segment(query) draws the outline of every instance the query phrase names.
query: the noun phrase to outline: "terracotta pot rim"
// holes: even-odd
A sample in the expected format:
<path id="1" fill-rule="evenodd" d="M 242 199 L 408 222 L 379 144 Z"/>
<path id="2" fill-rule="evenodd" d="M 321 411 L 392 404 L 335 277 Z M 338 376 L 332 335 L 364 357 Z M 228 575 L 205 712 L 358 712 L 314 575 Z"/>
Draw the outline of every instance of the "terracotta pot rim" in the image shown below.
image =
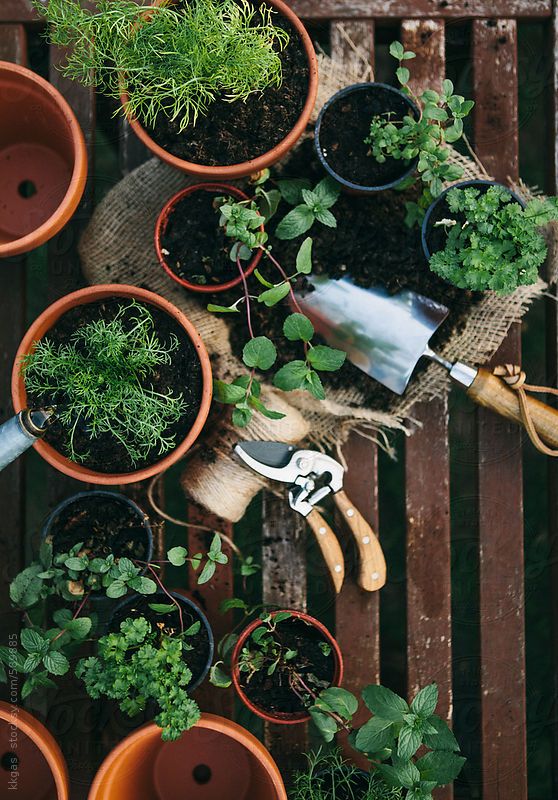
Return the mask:
<path id="1" fill-rule="evenodd" d="M 254 629 L 261 624 L 261 620 L 256 619 L 243 630 L 233 650 L 231 658 L 231 674 L 234 687 L 243 703 L 255 714 L 266 721 L 278 724 L 297 724 L 305 722 L 311 719 L 310 713 L 300 712 L 295 714 L 287 713 L 275 715 L 257 706 L 249 699 L 240 683 L 240 674 L 238 668 L 238 660 L 242 647 Z M 323 623 L 314 617 L 305 613 L 291 609 L 282 609 L 272 612 L 272 616 L 287 611 L 294 617 L 302 619 L 317 628 L 332 646 L 332 650 L 336 664 L 335 672 L 331 686 L 340 686 L 343 678 L 344 666 L 342 652 L 335 638 Z"/>
<path id="2" fill-rule="evenodd" d="M 51 97 L 61 110 L 68 125 L 72 141 L 74 153 L 74 162 L 71 178 L 66 192 L 61 202 L 50 218 L 33 231 L 6 244 L 0 244 L 0 258 L 21 254 L 31 250 L 47 241 L 60 231 L 76 210 L 84 191 L 87 178 L 87 153 L 84 135 L 73 111 L 63 96 L 54 86 L 37 74 L 25 67 L 10 62 L 0 61 L 0 73 L 4 71 L 23 76 L 38 86 L 41 91 Z"/>
<path id="3" fill-rule="evenodd" d="M 271 780 L 276 791 L 277 800 L 287 800 L 287 794 L 277 766 L 271 755 L 256 737 L 235 722 L 213 714 L 202 712 L 201 718 L 195 727 L 211 730 L 229 737 L 238 742 L 254 755 L 266 771 Z M 152 722 L 141 727 L 119 742 L 111 751 L 102 763 L 96 774 L 88 796 L 88 800 L 97 800 L 102 787 L 101 785 L 114 763 L 139 740 L 160 738 L 160 728 Z"/>
<path id="4" fill-rule="evenodd" d="M 212 191 L 224 192 L 242 200 L 249 200 L 249 196 L 236 187 L 230 184 L 215 182 L 203 182 L 205 183 L 194 184 L 179 191 L 168 200 L 160 211 L 156 222 L 154 236 L 156 253 L 160 264 L 167 274 L 177 283 L 190 291 L 205 294 L 224 292 L 238 285 L 243 281 L 241 275 L 223 283 L 207 285 L 200 285 L 192 283 L 178 276 L 168 264 L 162 251 L 161 239 L 165 231 L 167 223 L 173 209 L 183 198 L 200 190 L 211 192 Z M 263 253 L 259 248 L 243 271 L 246 278 L 250 276 L 261 261 Z M 264 224 L 262 223 L 259 230 L 264 231 Z"/>
<path id="5" fill-rule="evenodd" d="M 177 157 L 164 149 L 151 138 L 143 126 L 135 119 L 129 119 L 129 123 L 137 136 L 157 157 L 178 169 L 193 175 L 210 179 L 231 179 L 243 177 L 260 171 L 272 165 L 291 149 L 303 133 L 309 120 L 315 104 L 318 90 L 318 64 L 316 54 L 309 35 L 300 19 L 283 0 L 266 0 L 272 6 L 293 25 L 303 44 L 308 62 L 308 92 L 300 116 L 291 130 L 277 145 L 262 155 L 247 161 L 230 165 L 206 166 Z M 125 106 L 128 96 L 123 91 L 120 102 Z"/>
<path id="6" fill-rule="evenodd" d="M 340 100 L 345 97 L 356 92 L 379 88 L 387 90 L 402 97 L 418 117 L 419 110 L 413 101 L 396 87 L 382 82 L 370 81 L 352 84 L 339 90 L 328 99 L 320 110 L 314 129 L 314 148 L 320 162 L 329 175 L 348 191 L 364 195 L 372 194 L 394 188 L 414 172 L 418 163 L 418 157 L 412 160 L 410 164 L 401 174 L 398 178 L 385 184 L 370 186 L 355 183 L 343 177 L 332 168 L 323 152 L 320 142 L 320 135 L 324 117 L 328 110 Z"/>
<path id="7" fill-rule="evenodd" d="M 153 464 L 134 471 L 123 473 L 100 473 L 77 464 L 61 454 L 43 440 L 38 440 L 33 446 L 48 463 L 63 473 L 81 481 L 102 485 L 115 485 L 142 481 L 165 470 L 180 459 L 192 445 L 202 430 L 209 412 L 212 396 L 212 375 L 209 357 L 200 335 L 188 318 L 168 300 L 148 290 L 125 284 L 99 284 L 81 289 L 64 296 L 45 309 L 30 326 L 20 344 L 14 360 L 11 389 L 14 409 L 16 413 L 26 408 L 26 395 L 24 383 L 19 370 L 20 361 L 37 338 L 41 338 L 64 313 L 77 305 L 82 305 L 109 297 L 127 297 L 152 305 L 167 313 L 186 331 L 196 350 L 200 361 L 202 377 L 202 389 L 198 414 L 186 436 L 171 452 Z"/>
<path id="8" fill-rule="evenodd" d="M 0 700 L 0 719 L 14 725 L 32 740 L 47 762 L 53 776 L 57 793 L 57 800 L 69 800 L 69 778 L 66 763 L 61 750 L 50 731 L 37 719 L 22 708 Z M 13 709 L 17 709 L 14 714 Z"/>

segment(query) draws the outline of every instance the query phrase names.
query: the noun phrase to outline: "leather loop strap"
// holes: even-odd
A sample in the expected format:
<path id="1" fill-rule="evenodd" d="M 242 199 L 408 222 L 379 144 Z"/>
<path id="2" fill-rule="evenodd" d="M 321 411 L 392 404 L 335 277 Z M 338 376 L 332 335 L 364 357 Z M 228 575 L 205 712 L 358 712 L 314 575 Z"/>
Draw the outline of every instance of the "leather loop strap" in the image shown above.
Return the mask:
<path id="1" fill-rule="evenodd" d="M 526 383 L 526 375 L 519 365 L 509 364 L 510 363 L 494 367 L 493 374 L 501 379 L 512 389 L 517 392 L 519 401 L 522 419 L 526 430 L 532 442 L 537 449 L 544 454 L 553 457 L 558 457 L 558 451 L 548 447 L 541 439 L 534 425 L 528 406 L 528 402 L 527 392 L 552 394 L 558 396 L 558 389 L 536 385 L 531 385 Z"/>

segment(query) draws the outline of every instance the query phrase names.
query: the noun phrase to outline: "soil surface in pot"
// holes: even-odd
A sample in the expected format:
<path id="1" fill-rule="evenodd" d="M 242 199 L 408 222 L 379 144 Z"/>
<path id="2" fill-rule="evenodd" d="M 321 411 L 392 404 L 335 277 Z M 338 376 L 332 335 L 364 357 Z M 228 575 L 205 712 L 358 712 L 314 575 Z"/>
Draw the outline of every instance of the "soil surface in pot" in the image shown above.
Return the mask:
<path id="1" fill-rule="evenodd" d="M 280 241 L 271 236 L 274 255 L 290 275 L 295 261 L 296 253 L 306 235 L 313 237 L 313 269 L 316 274 L 327 274 L 335 279 L 350 275 L 357 284 L 366 287 L 381 285 L 394 294 L 403 289 L 414 290 L 448 307 L 449 316 L 430 341 L 435 348 L 447 343 L 455 331 L 461 329 L 471 308 L 483 298 L 483 294 L 461 290 L 446 282 L 431 272 L 423 255 L 420 228 L 416 226 L 411 229 L 405 225 L 405 201 L 417 199 L 420 188 L 414 187 L 404 192 L 389 191 L 365 197 L 342 193 L 331 210 L 337 220 L 336 230 L 316 223 L 308 233 L 291 241 Z M 326 388 L 344 388 L 356 386 L 362 392 L 366 406 L 387 411 L 398 396 L 348 362 L 337 372 L 322 372 L 321 377 Z M 284 318 L 292 311 L 287 303 L 270 309 L 253 301 L 252 312 L 255 334 L 265 334 L 279 343 L 276 367 L 301 356 L 301 344 L 285 340 L 282 329 Z M 296 152 L 284 168 L 285 177 L 309 177 L 315 183 L 324 175 L 316 158 L 312 161 L 311 143 L 305 142 Z M 248 335 L 244 319 L 238 318 L 231 327 L 231 340 L 235 354 L 240 358 Z M 264 257 L 258 269 L 267 277 L 279 281 L 279 275 Z M 232 290 L 222 295 L 223 306 L 234 301 L 241 294 Z M 248 281 L 251 293 L 259 293 L 260 287 L 252 276 Z M 290 207 L 282 204 L 275 219 L 280 220 Z M 416 375 L 427 366 L 427 359 L 422 359 L 416 369 Z"/>
<path id="2" fill-rule="evenodd" d="M 122 622 L 128 618 L 145 617 L 151 624 L 153 628 L 157 627 L 166 635 L 171 635 L 179 634 L 181 630 L 178 610 L 164 614 L 158 613 L 150 608 L 150 604 L 170 604 L 171 602 L 168 596 L 161 591 L 151 595 L 144 596 L 137 595 L 134 599 L 133 603 L 129 603 L 115 611 L 109 625 L 109 630 L 113 632 L 118 631 Z M 183 624 L 186 630 L 197 621 L 201 622 L 200 631 L 194 635 L 187 637 L 187 642 L 194 649 L 184 652 L 184 659 L 192 673 L 192 683 L 196 682 L 205 671 L 209 654 L 209 639 L 207 630 L 200 618 L 190 606 L 181 603 Z M 179 603 L 181 598 L 175 598 Z"/>
<path id="3" fill-rule="evenodd" d="M 207 114 L 199 117 L 196 123 L 179 132 L 179 123 L 159 114 L 154 126 L 146 129 L 155 142 L 168 152 L 184 160 L 208 166 L 227 166 L 245 162 L 261 156 L 279 144 L 293 128 L 301 114 L 308 92 L 309 69 L 306 52 L 300 37 L 289 21 L 275 13 L 273 19 L 276 27 L 284 29 L 289 35 L 289 44 L 280 52 L 283 79 L 280 87 L 268 87 L 262 94 L 254 93 L 244 101 L 228 102 L 224 99 L 216 100 L 209 106 Z M 258 25 L 260 18 L 258 13 L 254 18 L 254 23 Z"/>
<path id="4" fill-rule="evenodd" d="M 91 556 L 104 558 L 111 553 L 117 558 L 123 557 L 145 561 L 148 554 L 148 535 L 141 516 L 127 503 L 115 498 L 103 495 L 91 494 L 68 504 L 55 516 L 50 525 L 47 538 L 52 543 L 54 553 L 65 553 L 78 542 L 83 542 L 83 548 Z"/>
<path id="5" fill-rule="evenodd" d="M 308 676 L 313 675 L 326 688 L 331 685 L 335 675 L 335 661 L 333 650 L 326 656 L 319 645 L 327 641 L 319 630 L 299 618 L 292 617 L 277 624 L 275 635 L 284 646 L 290 649 L 297 650 L 298 654 L 290 663 L 303 680 L 308 684 Z M 246 673 L 239 673 L 239 681 L 245 694 L 254 705 L 270 713 L 289 714 L 307 713 L 307 709 L 289 686 L 289 674 L 285 669 L 277 668 L 270 677 L 265 669 L 253 675 L 249 682 L 246 682 Z"/>
<path id="6" fill-rule="evenodd" d="M 201 190 L 185 196 L 178 202 L 169 215 L 161 241 L 165 262 L 178 277 L 191 283 L 201 285 L 225 283 L 239 276 L 236 264 L 229 258 L 230 248 L 235 241 L 226 236 L 223 227 L 219 225 L 219 215 L 213 206 L 214 199 L 223 194 Z"/>
<path id="7" fill-rule="evenodd" d="M 411 163 L 389 158 L 383 163 L 379 163 L 372 155 L 368 155 L 370 147 L 364 140 L 368 137 L 373 117 L 391 112 L 391 121 L 401 120 L 412 111 L 402 97 L 382 87 L 377 87 L 352 92 L 330 105 L 323 115 L 320 130 L 320 145 L 324 156 L 331 168 L 342 178 L 360 186 L 382 186 L 402 178 Z"/>
<path id="8" fill-rule="evenodd" d="M 161 342 L 169 342 L 172 333 L 179 339 L 179 346 L 171 354 L 170 363 L 160 365 L 144 379 L 144 385 L 163 392 L 172 389 L 174 395 L 182 394 L 188 408 L 178 422 L 167 429 L 165 436 L 173 436 L 177 446 L 191 428 L 198 414 L 202 392 L 201 364 L 195 348 L 186 331 L 170 316 L 152 305 L 146 304 L 154 320 L 154 328 Z M 76 430 L 74 437 L 74 446 L 77 453 L 89 453 L 80 464 L 101 473 L 122 473 L 134 471 L 157 462 L 162 458 L 158 447 L 153 448 L 148 457 L 133 464 L 124 446 L 108 433 L 103 433 L 91 439 L 86 423 L 81 423 Z M 55 345 L 68 342 L 78 328 L 99 319 L 112 319 L 121 308 L 130 307 L 130 301 L 125 299 L 108 299 L 74 307 L 60 317 L 52 328 L 47 332 L 46 337 Z M 66 446 L 68 431 L 55 421 L 44 436 L 45 440 L 61 454 L 67 455 Z M 51 397 L 43 394 L 29 392 L 28 401 L 31 406 L 64 404 L 64 396 Z M 126 313 L 124 319 L 132 326 L 131 311 Z"/>

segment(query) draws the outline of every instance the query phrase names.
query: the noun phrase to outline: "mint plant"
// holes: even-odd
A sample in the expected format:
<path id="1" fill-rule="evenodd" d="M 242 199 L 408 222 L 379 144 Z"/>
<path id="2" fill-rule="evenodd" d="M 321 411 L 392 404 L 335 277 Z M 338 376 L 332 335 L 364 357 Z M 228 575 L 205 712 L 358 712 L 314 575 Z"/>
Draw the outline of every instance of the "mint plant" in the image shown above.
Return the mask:
<path id="1" fill-rule="evenodd" d="M 188 651 L 194 649 L 188 640 L 200 631 L 201 624 L 198 620 L 186 630 L 167 632 L 165 628 L 154 626 L 144 617 L 125 619 L 120 625 L 120 630 L 103 636 L 98 643 L 97 655 L 80 660 L 76 668 L 76 675 L 84 681 L 88 693 L 94 700 L 106 697 L 117 701 L 121 710 L 131 717 L 143 710 L 148 702 L 155 702 L 160 710 L 154 720 L 162 729 L 162 739 L 166 741 L 177 740 L 184 731 L 194 726 L 200 718 L 200 711 L 197 704 L 188 694 L 188 687 L 192 679 L 192 673 L 186 662 Z"/>
<path id="2" fill-rule="evenodd" d="M 363 701 L 373 716 L 359 728 L 353 728 L 352 719 L 359 706 L 358 697 L 342 688 L 332 687 L 320 692 L 315 698 L 309 712 L 324 741 L 331 742 L 337 732 L 343 730 L 349 733 L 349 741 L 355 749 L 366 755 L 374 768 L 375 773 L 386 787 L 400 790 L 405 800 L 432 800 L 433 790 L 454 780 L 462 769 L 465 759 L 459 753 L 459 744 L 445 721 L 434 713 L 438 702 L 438 689 L 436 684 L 430 684 L 419 691 L 411 704 L 386 687 L 375 685 L 366 686 L 361 693 Z M 427 748 L 428 752 L 419 754 L 419 748 Z"/>
<path id="3" fill-rule="evenodd" d="M 399 63 L 396 73 L 402 91 L 412 97 L 419 110 L 418 120 L 410 112 L 401 120 L 393 119 L 390 112 L 373 117 L 365 143 L 370 146 L 370 154 L 379 163 L 384 163 L 387 158 L 408 161 L 418 158 L 417 171 L 433 198 L 442 192 L 444 182 L 457 180 L 464 174 L 460 166 L 448 162 L 450 152 L 446 145 L 458 141 L 463 135 L 463 120 L 474 106 L 474 102 L 454 93 L 454 85 L 450 79 L 443 80 L 441 93 L 429 88 L 417 96 L 409 85 L 411 74 L 404 62 L 415 58 L 415 52 L 405 50 L 401 42 L 395 41 L 390 46 L 390 53 Z"/>
<path id="4" fill-rule="evenodd" d="M 532 284 L 538 279 L 540 266 L 546 258 L 547 247 L 539 228 L 551 220 L 558 219 L 558 202 L 556 198 L 543 199 L 535 198 L 523 209 L 505 187 L 494 185 L 483 191 L 475 187 L 451 188 L 445 198 L 451 216 L 435 223 L 434 227 L 443 228 L 447 235 L 445 246 L 430 257 L 429 264 L 433 272 L 460 288 L 477 291 L 492 290 L 502 295 L 510 294 L 519 286 Z"/>
<path id="5" fill-rule="evenodd" d="M 178 123 L 180 132 L 205 114 L 212 103 L 224 97 L 231 102 L 241 101 L 270 87 L 282 85 L 282 69 L 280 53 L 288 43 L 290 36 L 281 28 L 273 25 L 271 8 L 264 4 L 256 6 L 246 0 L 201 0 L 180 4 L 163 3 L 146 7 L 131 0 L 94 0 L 93 9 L 83 8 L 79 0 L 33 0 L 34 6 L 49 25 L 50 42 L 69 50 L 62 74 L 87 86 L 95 86 L 108 97 L 119 100 L 124 88 L 129 96 L 123 112 L 148 126 L 154 125 L 160 115 Z"/>
<path id="6" fill-rule="evenodd" d="M 108 433 L 123 446 L 132 464 L 144 460 L 154 449 L 161 455 L 174 447 L 176 436 L 167 432 L 169 428 L 180 420 L 188 407 L 181 394 L 157 390 L 149 383 L 160 366 L 171 362 L 171 354 L 180 347 L 178 338 L 173 334 L 166 343 L 160 340 L 155 331 L 153 316 L 147 308 L 135 301 L 119 308 L 111 319 L 98 319 L 78 327 L 69 341 L 56 344 L 46 337 L 34 343 L 33 350 L 22 359 L 21 370 L 27 391 L 44 404 L 57 406 L 57 421 L 67 430 L 66 451 L 71 460 L 78 462 L 86 460 L 88 452 L 78 451 L 74 442 L 77 429 L 85 427 L 91 440 Z"/>
<path id="7" fill-rule="evenodd" d="M 242 279 L 243 295 L 230 306 L 208 305 L 208 310 L 217 313 L 239 313 L 243 303 L 246 313 L 249 340 L 243 348 L 242 362 L 251 370 L 229 382 L 218 380 L 214 382 L 216 400 L 234 406 L 232 417 L 234 425 L 244 427 L 249 423 L 255 410 L 271 419 L 281 419 L 284 415 L 267 408 L 261 400 L 261 384 L 255 373 L 268 371 L 277 361 L 277 348 L 268 336 L 255 334 L 252 318 L 251 305 L 253 299 L 271 309 L 288 296 L 295 311 L 284 320 L 283 330 L 286 340 L 301 342 L 302 358 L 293 360 L 280 368 L 274 376 L 273 384 L 282 391 L 306 390 L 319 400 L 325 399 L 325 392 L 319 373 L 338 370 L 344 363 L 346 355 L 343 351 L 312 343 L 315 332 L 311 321 L 302 313 L 293 288 L 299 278 L 309 275 L 312 270 L 312 239 L 308 236 L 301 244 L 296 257 L 295 271 L 289 275 L 273 254 L 268 243 L 268 233 L 259 229 L 263 221 L 267 223 L 276 212 L 282 196 L 296 207 L 281 220 L 277 228 L 278 238 L 291 239 L 307 231 L 316 221 L 334 228 L 337 223 L 330 209 L 339 195 L 339 189 L 330 178 L 324 179 L 311 191 L 304 180 L 278 181 L 279 189 L 266 190 L 263 185 L 270 175 L 266 170 L 257 180 L 254 198 L 247 201 L 237 201 L 232 198 L 217 198 L 216 205 L 225 234 L 235 240 L 231 250 L 231 257 L 236 263 Z M 255 277 L 264 288 L 256 298 L 250 294 L 241 261 L 250 259 L 254 249 L 260 249 L 281 278 L 273 282 L 263 275 L 260 270 L 254 270 Z"/>

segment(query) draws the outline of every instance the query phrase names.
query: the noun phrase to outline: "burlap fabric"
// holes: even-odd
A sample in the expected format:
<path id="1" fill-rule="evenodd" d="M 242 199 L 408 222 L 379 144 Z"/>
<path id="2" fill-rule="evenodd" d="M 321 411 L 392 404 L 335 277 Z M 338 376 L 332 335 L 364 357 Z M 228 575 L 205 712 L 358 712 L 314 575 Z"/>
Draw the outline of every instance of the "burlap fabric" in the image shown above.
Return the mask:
<path id="1" fill-rule="evenodd" d="M 210 433 L 210 450 L 214 458 L 208 460 L 197 453 L 187 466 L 183 483 L 189 494 L 216 514 L 234 521 L 241 517 L 249 501 L 264 483 L 258 477 L 238 468 L 230 457 L 230 444 L 236 438 L 271 439 L 295 443 L 305 438 L 319 448 L 335 448 L 345 441 L 350 431 L 354 429 L 388 447 L 387 431 L 397 429 L 410 433 L 413 404 L 439 396 L 448 389 L 449 377 L 438 365 L 430 364 L 412 384 L 402 398 L 396 396 L 389 411 L 367 407 L 357 384 L 341 390 L 329 390 L 327 399 L 321 403 L 302 391 L 284 395 L 266 386 L 270 407 L 287 412 L 287 418 L 279 423 L 257 417 L 245 431 L 232 430 L 227 421 Z M 194 181 L 154 158 L 129 174 L 99 204 L 80 243 L 80 253 L 85 276 L 90 283 L 126 283 L 145 287 L 164 296 L 184 311 L 199 331 L 212 358 L 215 377 L 233 379 L 245 370 L 232 353 L 229 341 L 229 321 L 205 311 L 205 302 L 176 285 L 159 266 L 154 250 L 153 233 L 157 214 L 170 196 Z M 447 359 L 461 359 L 477 366 L 488 360 L 499 347 L 512 323 L 520 321 L 532 301 L 545 291 L 546 284 L 540 279 L 536 284 L 521 288 L 506 298 L 489 292 L 471 311 L 465 324 L 451 336 L 440 353 Z M 340 87 L 371 78 L 365 59 L 356 50 L 352 61 L 340 64 L 323 55 L 319 59 L 321 80 L 317 108 Z M 452 158 L 464 168 L 463 179 L 486 178 L 486 173 L 475 160 L 454 153 Z M 552 227 L 549 248 L 553 264 L 556 256 L 555 235 Z M 532 193 L 523 184 L 515 189 L 524 196 Z M 236 325 L 244 322 L 234 317 Z"/>

